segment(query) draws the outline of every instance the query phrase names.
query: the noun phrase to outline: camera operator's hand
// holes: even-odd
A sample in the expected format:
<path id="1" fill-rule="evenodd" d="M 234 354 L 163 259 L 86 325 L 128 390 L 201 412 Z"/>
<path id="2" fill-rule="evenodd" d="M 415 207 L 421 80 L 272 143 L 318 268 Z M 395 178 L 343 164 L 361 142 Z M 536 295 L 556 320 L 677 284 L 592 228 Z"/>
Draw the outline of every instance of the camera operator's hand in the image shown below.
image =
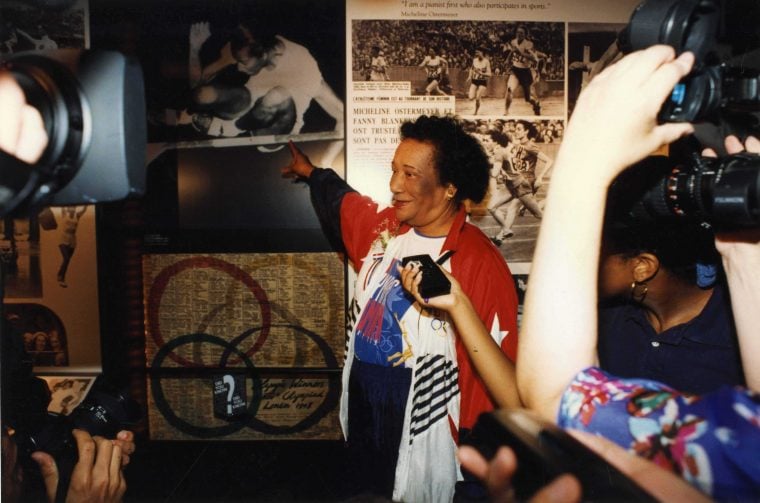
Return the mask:
<path id="1" fill-rule="evenodd" d="M 760 228 L 748 228 L 736 230 L 716 232 L 716 249 L 720 252 L 731 295 L 731 303 L 747 388 L 760 392 L 760 337 L 757 337 L 757 328 L 760 323 L 760 312 L 755 308 L 760 302 Z M 725 138 L 724 144 L 727 154 L 736 154 L 744 151 L 754 154 L 760 154 L 760 140 L 750 135 L 743 144 L 736 136 L 731 135 Z M 716 152 L 710 148 L 701 152 L 706 156 L 717 157 Z"/>
<path id="2" fill-rule="evenodd" d="M 657 45 L 628 55 L 596 76 L 580 94 L 567 129 L 560 154 L 564 158 L 569 158 L 572 166 L 581 168 L 584 162 L 576 163 L 576 160 L 592 158 L 594 163 L 584 163 L 597 166 L 591 176 L 605 187 L 622 170 L 665 144 L 670 143 L 693 130 L 693 125 L 686 123 L 657 124 L 656 117 L 663 102 L 678 81 L 690 72 L 694 61 L 693 53 L 685 52 L 676 59 L 673 47 L 662 45 Z"/>
<path id="3" fill-rule="evenodd" d="M 648 460 L 630 453 L 606 438 L 584 432 L 569 430 L 570 434 L 642 487 L 659 501 L 680 501 L 694 503 L 710 500 L 706 496 L 693 487 L 676 474 L 661 467 Z M 511 502 L 515 500 L 511 480 L 519 464 L 512 450 L 505 446 L 500 447 L 493 459 L 487 461 L 473 446 L 461 446 L 458 451 L 458 457 L 463 467 L 485 483 L 492 502 Z M 566 474 L 558 477 L 533 495 L 530 503 L 551 502 L 573 503 L 581 500 L 582 492 L 580 484 L 574 476 Z"/>
<path id="4" fill-rule="evenodd" d="M 122 460 L 122 466 L 128 465 L 130 461 L 130 456 L 135 452 L 136 446 L 134 440 L 134 433 L 128 430 L 122 430 L 117 433 L 117 437 L 112 442 L 121 448 Z"/>
<path id="5" fill-rule="evenodd" d="M 211 35 L 210 24 L 207 22 L 199 22 L 191 24 L 189 38 L 190 49 L 195 51 L 199 50 L 203 44 Z"/>
<path id="6" fill-rule="evenodd" d="M 126 483 L 122 470 L 123 466 L 130 460 L 122 449 L 123 445 L 130 455 L 134 450 L 131 433 L 127 435 L 120 431 L 116 441 L 97 436 L 93 437 L 84 430 L 76 429 L 72 432 L 76 440 L 79 459 L 73 469 L 66 499 L 67 503 L 97 503 L 120 502 L 126 490 Z M 44 480 L 49 501 L 54 503 L 59 480 L 58 468 L 51 455 L 38 450 L 31 456 L 39 465 Z"/>
<path id="7" fill-rule="evenodd" d="M 510 448 L 502 446 L 498 449 L 492 460 L 488 461 L 473 447 L 469 446 L 461 446 L 458 451 L 458 457 L 463 467 L 465 468 L 484 483 L 489 493 L 490 501 L 497 503 L 510 503 L 515 501 L 515 494 L 511 484 L 511 480 L 516 470 L 519 462 Z M 534 494 L 530 501 L 532 503 L 550 502 L 557 503 L 575 503 L 581 500 L 581 487 L 576 478 L 570 475 L 562 475 Z"/>
<path id="8" fill-rule="evenodd" d="M 38 110 L 26 103 L 24 92 L 10 73 L 6 71 L 0 71 L 0 110 L 2 110 L 2 118 L 0 122 L 0 149 L 31 165 L 39 159 L 48 143 L 48 139 L 43 120 Z"/>

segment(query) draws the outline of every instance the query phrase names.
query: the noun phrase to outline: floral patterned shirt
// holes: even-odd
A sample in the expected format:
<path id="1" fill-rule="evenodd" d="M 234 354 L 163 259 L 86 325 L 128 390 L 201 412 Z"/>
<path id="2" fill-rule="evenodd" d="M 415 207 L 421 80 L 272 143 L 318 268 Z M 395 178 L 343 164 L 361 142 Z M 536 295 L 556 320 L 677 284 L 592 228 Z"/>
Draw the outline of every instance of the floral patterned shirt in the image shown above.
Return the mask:
<path id="1" fill-rule="evenodd" d="M 645 379 L 620 379 L 593 366 L 578 373 L 563 395 L 557 423 L 563 428 L 576 429 L 599 434 L 614 441 L 632 452 L 649 459 L 662 467 L 680 474 L 684 479 L 704 492 L 717 499 L 756 500 L 760 498 L 760 395 L 743 388 L 725 386 L 714 392 L 702 395 L 681 393 L 661 383 Z"/>

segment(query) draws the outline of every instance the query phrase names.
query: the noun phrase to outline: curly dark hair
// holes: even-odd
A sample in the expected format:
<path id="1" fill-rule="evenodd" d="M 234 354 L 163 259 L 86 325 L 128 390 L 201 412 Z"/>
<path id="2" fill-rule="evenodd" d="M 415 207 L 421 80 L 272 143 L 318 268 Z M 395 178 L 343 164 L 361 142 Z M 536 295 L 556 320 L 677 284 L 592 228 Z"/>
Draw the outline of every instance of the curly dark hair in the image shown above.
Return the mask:
<path id="1" fill-rule="evenodd" d="M 506 147 L 509 143 L 510 140 L 508 135 L 502 131 L 495 129 L 489 130 L 489 135 L 493 141 L 502 147 Z"/>
<path id="2" fill-rule="evenodd" d="M 516 120 L 516 124 L 521 124 L 527 133 L 527 137 L 532 140 L 536 139 L 538 135 L 538 131 L 535 125 L 531 122 L 523 119 Z"/>
<path id="3" fill-rule="evenodd" d="M 477 204 L 485 197 L 488 186 L 490 165 L 487 155 L 476 138 L 465 132 L 459 120 L 452 116 L 428 116 L 422 115 L 415 120 L 402 123 L 400 130 L 400 139 L 411 139 L 430 144 L 434 149 L 434 164 L 437 170 L 440 184 L 445 186 L 450 183 L 457 188 L 454 200 L 458 204 L 468 198 Z"/>
<path id="4" fill-rule="evenodd" d="M 647 216 L 643 202 L 644 194 L 659 185 L 675 164 L 673 160 L 665 156 L 649 156 L 621 173 L 612 183 L 607 195 L 607 204 L 603 234 L 603 242 L 609 252 L 621 254 L 629 258 L 647 252 L 657 256 L 662 266 L 683 280 L 695 284 L 697 263 L 714 265 L 721 269 L 720 258 L 714 244 L 714 230 L 700 220 L 687 218 L 655 219 Z"/>

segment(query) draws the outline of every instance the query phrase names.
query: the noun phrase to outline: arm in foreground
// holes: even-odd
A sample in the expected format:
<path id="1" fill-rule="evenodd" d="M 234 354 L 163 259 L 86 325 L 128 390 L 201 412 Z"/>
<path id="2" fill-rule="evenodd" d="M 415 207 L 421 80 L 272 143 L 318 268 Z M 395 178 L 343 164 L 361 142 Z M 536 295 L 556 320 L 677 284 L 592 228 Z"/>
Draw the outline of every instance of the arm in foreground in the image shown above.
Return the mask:
<path id="1" fill-rule="evenodd" d="M 760 229 L 755 228 L 728 232 L 716 232 L 716 247 L 721 254 L 726 277 L 730 292 L 732 309 L 747 387 L 756 392 L 760 392 L 760 338 L 757 331 L 760 326 L 760 312 L 757 308 L 760 304 Z M 725 146 L 728 153 L 733 154 L 745 151 L 760 155 L 760 140 L 752 136 L 748 137 L 743 146 L 739 139 L 734 136 L 728 136 L 725 141 Z M 714 151 L 704 151 L 706 155 L 715 155 Z"/>
<path id="2" fill-rule="evenodd" d="M 451 283 L 451 290 L 448 294 L 424 300 L 419 293 L 419 285 L 423 277 L 418 266 L 410 263 L 404 268 L 399 267 L 402 283 L 405 289 L 411 293 L 420 305 L 439 309 L 447 312 L 455 325 L 474 367 L 497 407 L 521 407 L 515 383 L 515 365 L 507 357 L 491 336 L 472 304 L 468 296 L 463 292 L 459 283 L 451 274 L 441 268 Z"/>
<path id="3" fill-rule="evenodd" d="M 667 46 L 654 46 L 644 50 L 630 54 L 598 75 L 581 93 L 554 164 L 552 182 L 532 264 L 530 287 L 527 292 L 518 354 L 517 373 L 518 388 L 524 404 L 549 421 L 556 420 L 560 399 L 566 387 L 580 370 L 596 363 L 597 325 L 597 277 L 602 224 L 607 188 L 618 173 L 663 145 L 691 132 L 694 128 L 689 124 L 657 124 L 656 117 L 661 105 L 676 83 L 689 72 L 693 63 L 693 55 L 688 52 L 676 59 L 673 49 Z"/>

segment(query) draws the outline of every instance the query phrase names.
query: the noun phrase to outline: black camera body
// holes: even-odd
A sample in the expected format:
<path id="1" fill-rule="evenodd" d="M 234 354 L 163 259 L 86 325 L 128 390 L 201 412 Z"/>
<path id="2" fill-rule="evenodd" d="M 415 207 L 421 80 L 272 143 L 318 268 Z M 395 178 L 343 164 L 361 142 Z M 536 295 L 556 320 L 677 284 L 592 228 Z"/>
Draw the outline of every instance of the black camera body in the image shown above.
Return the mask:
<path id="1" fill-rule="evenodd" d="M 31 454 L 36 451 L 43 451 L 49 454 L 55 459 L 59 474 L 56 501 L 65 501 L 74 467 L 78 460 L 79 453 L 77 443 L 73 433 L 73 429 L 81 429 L 92 435 L 114 440 L 119 431 L 132 428 L 141 419 L 141 411 L 138 403 L 122 392 L 110 390 L 98 380 L 83 401 L 67 415 L 50 412 L 43 409 L 34 411 L 33 418 L 20 416 L 14 431 L 13 439 L 18 449 L 20 463 L 33 468 L 27 471 L 30 475 L 38 472 L 31 459 Z M 40 397 L 28 397 L 34 403 L 41 403 Z M 49 402 L 49 390 L 44 386 L 48 399 L 41 402 L 45 403 Z M 41 380 L 32 376 L 28 379 Z"/>
<path id="2" fill-rule="evenodd" d="M 500 446 L 508 446 L 513 450 L 519 462 L 511 483 L 517 501 L 526 501 L 537 491 L 561 474 L 570 473 L 578 479 L 582 488 L 582 501 L 628 501 L 651 502 L 658 500 L 608 462 L 557 426 L 542 420 L 526 409 L 500 409 L 480 415 L 465 443 L 474 446 L 488 459 L 492 458 Z"/>
<path id="3" fill-rule="evenodd" d="M 757 114 L 760 110 L 760 65 L 752 68 L 749 53 L 760 46 L 760 8 L 755 0 L 643 0 L 632 13 L 629 23 L 617 38 L 623 53 L 643 49 L 654 44 L 670 44 L 678 54 L 689 50 L 696 56 L 693 71 L 678 83 L 658 113 L 659 122 L 711 123 L 722 128 L 721 141 L 726 132 L 741 136 L 760 133 Z M 673 162 L 633 206 L 630 215 L 644 221 L 680 218 L 691 218 L 705 222 L 720 230 L 760 226 L 760 155 L 743 154 L 709 158 L 701 155 L 701 145 L 684 142 L 689 151 Z M 732 66 L 731 61 L 740 59 L 742 64 Z"/>
<path id="4" fill-rule="evenodd" d="M 55 460 L 58 471 L 59 482 L 56 491 L 56 501 L 65 501 L 74 468 L 79 458 L 79 452 L 73 430 L 78 429 L 83 430 L 93 436 L 114 439 L 120 430 L 128 429 L 137 424 L 141 416 L 140 408 L 136 401 L 118 391 L 107 391 L 97 380 L 95 384 L 99 389 L 93 387 L 82 402 L 74 408 L 68 416 L 42 410 L 40 420 L 31 420 L 27 423 L 20 423 L 13 436 L 17 447 L 21 463 L 33 467 L 28 472 L 33 474 L 37 471 L 31 460 L 31 454 L 36 451 L 44 451 L 51 455 Z"/>
<path id="5" fill-rule="evenodd" d="M 0 152 L 0 217 L 8 214 L 23 216 L 32 210 L 48 205 L 76 205 L 117 200 L 144 193 L 147 126 L 143 78 L 139 64 L 119 52 L 81 49 L 61 49 L 15 53 L 3 58 L 1 66 L 14 76 L 24 91 L 28 103 L 40 112 L 49 138 L 48 146 L 38 162 L 31 166 Z"/>
<path id="6" fill-rule="evenodd" d="M 678 55 L 689 50 L 695 54 L 695 67 L 675 88 L 658 115 L 660 122 L 710 122 L 714 123 L 742 121 L 742 116 L 760 111 L 760 69 L 751 66 L 749 52 L 760 47 L 760 33 L 757 28 L 760 19 L 760 11 L 754 0 L 643 0 L 632 13 L 629 23 L 620 34 L 618 41 L 623 53 L 639 50 L 655 44 L 671 45 Z M 732 59 L 742 58 L 740 64 L 732 65 Z"/>
<path id="7" fill-rule="evenodd" d="M 665 102 L 658 115 L 659 122 L 691 122 L 708 121 L 716 124 L 728 117 L 746 112 L 760 112 L 760 73 L 757 69 L 732 67 L 724 63 L 706 67 L 691 74 L 674 88 L 669 100 Z"/>
<path id="8" fill-rule="evenodd" d="M 33 374 L 33 361 L 25 349 L 22 334 L 13 328 L 8 321 L 2 318 L 0 328 L 0 341 L 2 361 L 0 368 L 2 390 L 0 394 L 3 426 L 13 429 L 12 438 L 17 446 L 19 462 L 32 468 L 26 473 L 30 478 L 39 471 L 30 455 L 36 451 L 44 451 L 54 457 L 59 470 L 59 495 L 65 496 L 73 467 L 78 458 L 78 450 L 72 432 L 75 428 L 84 430 L 94 436 L 98 435 L 113 439 L 120 430 L 131 429 L 143 416 L 138 403 L 102 377 L 98 377 L 84 400 L 67 415 L 47 411 L 52 396 L 46 382 Z"/>
<path id="9" fill-rule="evenodd" d="M 708 223 L 713 227 L 720 230 L 755 227 L 760 225 L 760 156 L 744 153 L 714 158 L 701 156 L 695 153 L 691 158 L 680 162 L 665 156 L 651 156 L 627 169 L 611 185 L 608 196 L 609 214 L 618 220 L 639 223 L 675 222 L 688 220 Z"/>
<path id="10" fill-rule="evenodd" d="M 450 292 L 451 286 L 450 282 L 430 256 L 426 254 L 421 255 L 407 256 L 402 259 L 402 265 L 405 266 L 410 263 L 415 263 L 423 274 L 421 282 L 419 286 L 419 293 L 424 298 L 434 297 L 446 294 Z"/>
<path id="11" fill-rule="evenodd" d="M 47 412 L 41 424 L 33 431 L 25 429 L 23 425 L 17 429 L 14 438 L 21 454 L 28 455 L 35 451 L 43 451 L 48 453 L 58 461 L 65 459 L 77 460 L 77 447 L 72 434 L 72 429 L 80 429 L 87 431 L 90 435 L 113 439 L 119 431 L 130 428 L 138 422 L 141 414 L 139 406 L 135 401 L 120 391 L 106 391 L 102 389 L 92 389 L 82 402 L 67 415 Z"/>

